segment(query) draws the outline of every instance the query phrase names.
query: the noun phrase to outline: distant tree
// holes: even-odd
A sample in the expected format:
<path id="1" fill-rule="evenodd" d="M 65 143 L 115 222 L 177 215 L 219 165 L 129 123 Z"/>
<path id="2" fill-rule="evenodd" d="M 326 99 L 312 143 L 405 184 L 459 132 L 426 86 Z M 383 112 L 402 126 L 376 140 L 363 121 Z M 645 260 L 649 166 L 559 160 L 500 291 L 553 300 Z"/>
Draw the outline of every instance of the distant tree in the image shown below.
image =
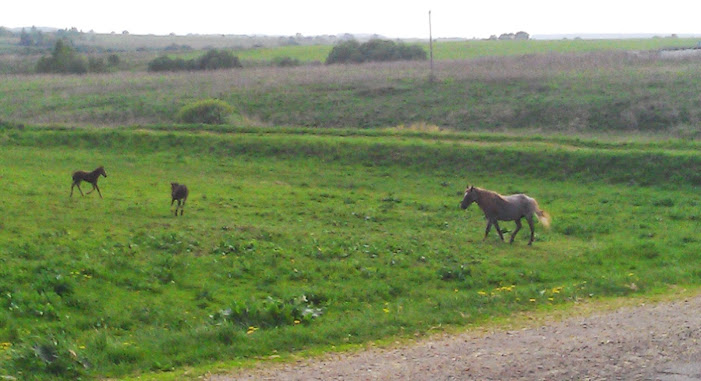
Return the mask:
<path id="1" fill-rule="evenodd" d="M 333 47 L 326 60 L 326 64 L 345 63 L 358 63 L 363 62 L 363 58 L 360 52 L 360 44 L 355 40 L 350 40 L 340 43 Z"/>
<path id="2" fill-rule="evenodd" d="M 28 32 L 23 28 L 20 34 L 20 41 L 19 45 L 28 47 L 37 46 L 42 46 L 44 43 L 44 34 L 39 30 L 35 27 L 32 27 L 30 31 Z"/>
<path id="3" fill-rule="evenodd" d="M 108 57 L 108 65 L 114 67 L 118 66 L 121 62 L 120 57 L 116 54 L 110 54 Z"/>
<path id="4" fill-rule="evenodd" d="M 374 39 L 362 44 L 354 40 L 342 42 L 335 46 L 329 54 L 326 61 L 327 64 L 344 63 L 353 63 L 386 61 L 409 60 L 427 60 L 427 53 L 419 45 L 408 45 L 401 43 L 398 44 L 390 40 Z"/>
<path id="5" fill-rule="evenodd" d="M 238 68 L 243 67 L 239 59 L 230 52 L 222 50 L 212 49 L 202 56 L 198 58 L 190 60 L 185 60 L 181 58 L 174 59 L 164 55 L 152 60 L 148 65 L 148 71 L 156 72 L 163 71 L 205 70 L 213 70 L 231 68 Z"/>
<path id="6" fill-rule="evenodd" d="M 12 31 L 5 27 L 0 26 L 0 37 L 10 37 L 14 35 L 12 32 Z"/>
<path id="7" fill-rule="evenodd" d="M 278 56 L 273 59 L 273 65 L 279 67 L 293 67 L 301 65 L 299 59 L 290 57 L 288 56 L 282 57 Z"/>
<path id="8" fill-rule="evenodd" d="M 232 68 L 240 68 L 242 66 L 238 58 L 229 51 L 213 49 L 210 50 L 196 61 L 196 69 L 203 70 L 212 70 Z"/>
<path id="9" fill-rule="evenodd" d="M 520 31 L 516 33 L 514 39 L 519 40 L 529 40 L 530 37 L 528 33 L 524 31 Z"/>
<path id="10" fill-rule="evenodd" d="M 82 74 L 86 73 L 88 70 L 88 65 L 84 57 L 78 56 L 72 46 L 62 39 L 58 39 L 55 44 L 51 56 L 43 56 L 37 63 L 36 71 L 42 73 L 59 73 Z"/>

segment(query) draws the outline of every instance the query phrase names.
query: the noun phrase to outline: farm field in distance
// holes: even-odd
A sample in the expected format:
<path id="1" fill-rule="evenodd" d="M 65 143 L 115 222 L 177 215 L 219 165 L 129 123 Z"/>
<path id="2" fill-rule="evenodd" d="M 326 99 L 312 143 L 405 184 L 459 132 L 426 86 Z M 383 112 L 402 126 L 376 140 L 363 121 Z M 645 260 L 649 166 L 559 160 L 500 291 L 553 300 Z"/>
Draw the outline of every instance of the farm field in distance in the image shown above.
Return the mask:
<path id="1" fill-rule="evenodd" d="M 139 61 L 130 70 L 88 75 L 0 75 L 0 352 L 0 379 L 194 379 L 210 371 L 356 348 L 371 342 L 386 342 L 466 329 L 523 311 L 548 311 L 591 300 L 663 295 L 678 287 L 698 288 L 701 283 L 700 249 L 701 188 L 701 65 L 697 59 L 664 60 L 654 52 L 661 47 L 694 45 L 696 40 L 658 39 L 627 41 L 470 41 L 437 43 L 436 81 L 429 81 L 427 61 L 341 65 L 306 64 L 325 57 L 330 46 L 264 47 L 239 51 L 243 62 L 262 62 L 285 55 L 306 63 L 289 69 L 256 64 L 239 69 L 204 72 L 148 73 L 138 68 L 157 51 L 141 51 L 129 41 L 110 36 L 109 43 L 124 45 L 123 59 Z M 529 247 L 526 227 L 511 245 L 499 241 L 495 230 L 483 241 L 485 221 L 476 204 L 464 211 L 458 207 L 467 183 L 504 194 L 527 192 L 553 217 L 550 230 L 536 223 L 536 241 Z M 181 108 L 206 99 L 222 100 L 234 110 L 223 125 L 184 124 L 177 118 Z M 73 170 L 91 170 L 103 164 L 108 176 L 98 180 L 103 199 L 96 194 L 69 197 Z M 172 216 L 170 182 L 185 183 L 191 191 L 182 217 Z M 21 65 L 29 57 L 0 53 L 0 65 Z M 513 222 L 501 222 L 506 238 L 514 228 Z M 201 50 L 210 40 L 197 38 L 192 45 Z M 150 41 L 160 49 L 171 41 Z"/>

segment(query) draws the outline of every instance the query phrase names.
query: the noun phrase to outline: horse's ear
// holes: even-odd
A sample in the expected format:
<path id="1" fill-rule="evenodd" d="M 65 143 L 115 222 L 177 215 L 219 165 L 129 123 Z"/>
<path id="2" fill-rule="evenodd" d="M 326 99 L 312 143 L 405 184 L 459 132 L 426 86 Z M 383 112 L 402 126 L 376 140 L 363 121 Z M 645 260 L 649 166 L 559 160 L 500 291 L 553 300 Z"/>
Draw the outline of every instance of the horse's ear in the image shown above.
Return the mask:
<path id="1" fill-rule="evenodd" d="M 470 186 L 469 188 L 470 190 L 474 190 L 474 186 Z"/>

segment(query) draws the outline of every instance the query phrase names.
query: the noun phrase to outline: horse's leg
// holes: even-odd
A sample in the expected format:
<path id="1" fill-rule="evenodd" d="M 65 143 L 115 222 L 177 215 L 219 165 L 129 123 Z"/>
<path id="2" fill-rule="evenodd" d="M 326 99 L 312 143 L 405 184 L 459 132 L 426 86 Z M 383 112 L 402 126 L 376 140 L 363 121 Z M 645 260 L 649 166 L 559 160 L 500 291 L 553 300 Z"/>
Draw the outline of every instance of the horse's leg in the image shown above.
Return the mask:
<path id="1" fill-rule="evenodd" d="M 81 194 L 81 196 L 84 196 L 84 192 L 83 194 L 81 187 L 80 189 L 80 182 L 76 182 L 78 183 L 75 183 L 75 185 L 79 190 Z"/>
<path id="2" fill-rule="evenodd" d="M 515 237 L 517 233 L 518 233 L 522 226 L 521 220 L 520 219 L 516 219 L 518 220 L 515 220 L 516 226 L 516 228 L 512 234 L 510 240 L 510 244 L 513 243 Z"/>
<path id="3" fill-rule="evenodd" d="M 94 184 L 94 189 L 97 189 L 98 193 L 101 199 L 102 198 L 103 198 L 100 191 L 98 185 L 97 187 L 97 183 Z"/>
<path id="4" fill-rule="evenodd" d="M 181 202 L 178 198 L 176 207 L 175 209 L 174 214 L 177 218 L 178 214 L 178 209 L 180 208 Z"/>
<path id="5" fill-rule="evenodd" d="M 487 224 L 484 237 L 483 240 L 487 240 L 486 239 L 490 231 L 492 223 L 491 220 L 487 220 Z"/>
<path id="6" fill-rule="evenodd" d="M 181 213 L 180 215 L 182 216 L 184 212 L 184 208 L 186 201 L 186 199 L 183 199 L 181 209 Z"/>
<path id="7" fill-rule="evenodd" d="M 72 197 L 73 192 L 75 185 L 75 183 L 73 183 L 71 187 L 71 188 L 70 196 L 68 197 Z"/>
<path id="8" fill-rule="evenodd" d="M 526 218 L 527 221 L 531 232 L 530 239 L 528 245 L 531 245 L 534 239 L 534 227 L 533 223 L 532 214 L 531 216 Z"/>
<path id="9" fill-rule="evenodd" d="M 501 240 L 504 241 L 504 238 L 500 228 L 496 219 L 493 223 L 498 233 Z"/>

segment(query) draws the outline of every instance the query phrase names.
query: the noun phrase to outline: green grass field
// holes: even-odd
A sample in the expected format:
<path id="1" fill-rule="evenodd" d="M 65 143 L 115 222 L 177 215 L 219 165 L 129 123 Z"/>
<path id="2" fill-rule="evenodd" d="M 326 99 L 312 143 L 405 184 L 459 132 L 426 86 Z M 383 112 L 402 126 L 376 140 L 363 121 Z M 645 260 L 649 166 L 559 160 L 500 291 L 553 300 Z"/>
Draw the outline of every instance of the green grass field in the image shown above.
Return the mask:
<path id="1" fill-rule="evenodd" d="M 0 375 L 28 379 L 52 379 L 144 377 L 180 378 L 184 368 L 204 369 L 215 364 L 327 350 L 392 337 L 410 337 L 448 328 L 482 324 L 495 317 L 604 297 L 664 293 L 673 285 L 698 286 L 701 281 L 698 229 L 701 161 L 697 143 L 678 141 L 619 143 L 563 137 L 452 134 L 427 132 L 332 130 L 212 128 L 44 129 L 5 127 L 0 131 L 0 177 L 5 189 L 0 205 Z M 494 233 L 483 242 L 484 220 L 475 205 L 465 212 L 457 208 L 467 182 L 504 193 L 526 192 L 554 217 L 551 231 L 536 224 L 536 242 L 529 248 L 523 231 L 512 245 L 501 243 Z M 71 171 L 104 165 L 109 176 L 99 180 L 104 200 L 95 195 L 69 197 Z M 171 181 L 186 183 L 192 191 L 183 217 L 173 217 L 169 209 Z"/>
<path id="2" fill-rule="evenodd" d="M 229 71 L 156 74 L 134 71 L 80 76 L 2 75 L 0 84 L 0 379 L 193 379 L 209 371 L 324 352 L 478 326 L 524 311 L 547 312 L 584 301 L 666 294 L 678 287 L 698 288 L 701 283 L 698 228 L 701 217 L 700 67 L 694 60 L 667 61 L 650 52 L 631 54 L 625 51 L 690 45 L 681 38 L 615 41 L 440 42 L 436 46 L 436 81 L 429 83 L 427 62 L 349 66 L 305 65 L 293 68 L 254 66 Z M 495 231 L 483 242 L 485 222 L 476 205 L 464 212 L 457 207 L 468 183 L 505 194 L 527 192 L 553 217 L 550 231 L 537 223 L 535 243 L 529 248 L 526 228 L 511 246 L 499 241 Z M 225 126 L 181 125 L 176 116 L 182 107 L 207 98 L 221 99 L 236 109 Z M 242 60 L 261 63 L 284 55 L 308 62 L 323 60 L 329 45 L 240 50 Z M 69 197 L 72 171 L 93 169 L 104 164 L 108 177 L 99 180 L 104 200 L 96 194 Z M 152 36 L 129 39 L 116 35 L 105 39 L 126 49 L 123 60 L 141 60 L 158 55 L 157 50 L 135 51 Z M 171 215 L 169 182 L 187 183 L 191 193 L 182 218 Z M 0 74 L 23 68 L 36 56 L 5 54 L 0 60 Z M 179 44 L 207 44 L 206 38 L 177 39 Z M 173 43 L 157 38 L 159 48 Z M 510 233 L 515 224 L 503 223 Z"/>

